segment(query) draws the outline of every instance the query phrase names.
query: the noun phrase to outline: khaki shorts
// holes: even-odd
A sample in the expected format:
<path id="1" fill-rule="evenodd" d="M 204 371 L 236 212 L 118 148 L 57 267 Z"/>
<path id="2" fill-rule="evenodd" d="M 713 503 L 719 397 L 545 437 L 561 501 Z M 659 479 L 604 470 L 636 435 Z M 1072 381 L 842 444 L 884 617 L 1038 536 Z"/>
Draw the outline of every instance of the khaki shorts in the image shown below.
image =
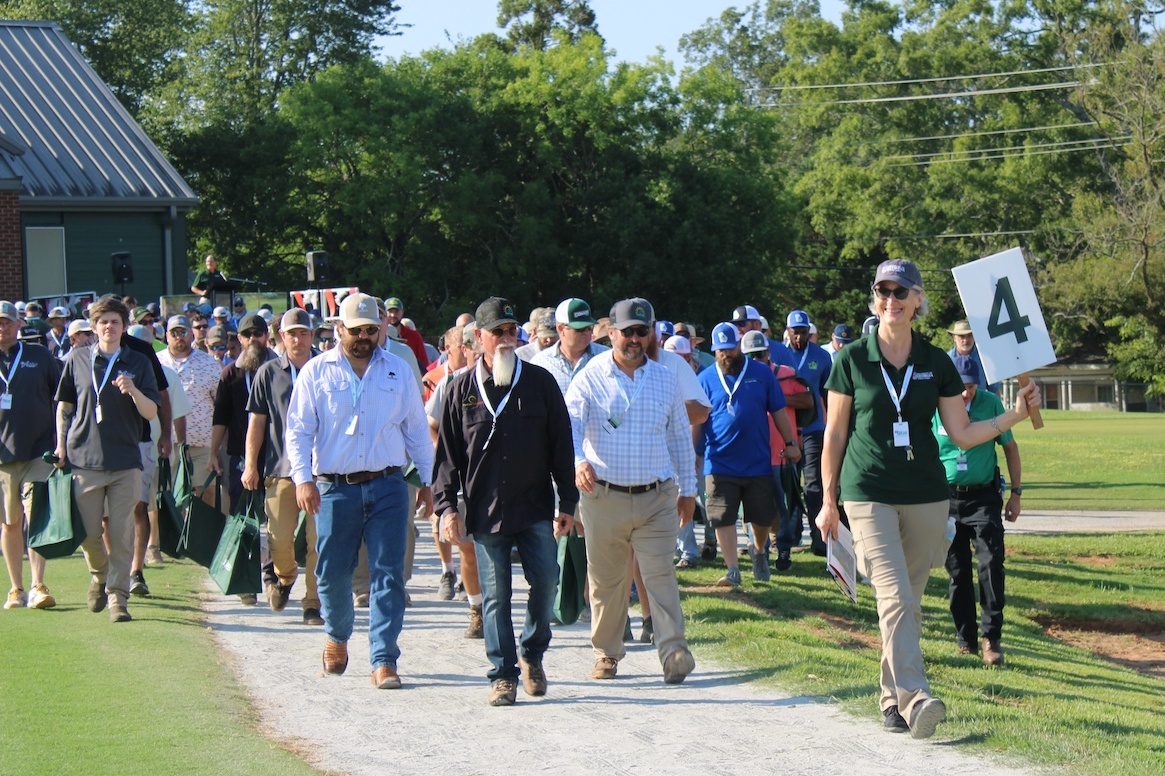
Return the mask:
<path id="1" fill-rule="evenodd" d="M 40 458 L 35 458 L 28 461 L 21 461 L 0 465 L 0 523 L 7 525 L 22 526 L 27 512 L 31 510 L 31 482 L 38 480 L 46 480 L 53 467 Z"/>
<path id="2" fill-rule="evenodd" d="M 141 475 L 141 486 L 140 501 L 148 505 L 153 501 L 153 495 L 156 491 L 157 483 L 157 467 L 158 455 L 156 443 L 152 442 L 139 442 L 139 448 L 141 455 L 142 468 Z"/>

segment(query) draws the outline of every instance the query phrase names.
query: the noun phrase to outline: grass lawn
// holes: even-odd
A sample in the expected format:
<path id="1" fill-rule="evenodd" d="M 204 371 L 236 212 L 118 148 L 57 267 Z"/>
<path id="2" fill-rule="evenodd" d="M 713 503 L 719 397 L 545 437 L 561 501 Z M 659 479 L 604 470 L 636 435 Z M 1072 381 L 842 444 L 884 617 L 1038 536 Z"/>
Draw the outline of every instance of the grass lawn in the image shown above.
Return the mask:
<path id="1" fill-rule="evenodd" d="M 258 732 L 255 715 L 229 667 L 223 662 L 201 620 L 197 593 L 207 572 L 189 562 L 171 563 L 146 573 L 153 595 L 150 599 L 131 598 L 129 606 L 134 622 L 112 625 L 106 612 L 91 614 L 84 605 L 89 576 L 79 552 L 73 558 L 48 562 L 47 581 L 59 605 L 52 610 L 0 610 L 0 623 L 5 665 L 0 674 L 0 718 L 6 720 L 0 774 L 151 774 L 312 774 L 319 773 Z"/>
<path id="2" fill-rule="evenodd" d="M 1106 629 L 1156 634 L 1157 642 L 1140 641 L 1138 654 L 1165 658 L 1160 640 L 1165 628 L 1165 535 L 1147 534 L 1008 537 L 1008 597 L 1003 638 L 1007 664 L 1003 669 L 987 669 L 978 657 L 957 655 L 946 599 L 946 572 L 934 570 L 924 605 L 923 649 L 933 690 L 948 704 L 948 722 L 939 728 L 939 738 L 1008 760 L 1053 767 L 1074 774 L 1165 773 L 1165 682 L 1101 658 L 1045 633 L 1045 625 L 1060 623 L 1071 629 Z M 728 594 L 710 586 L 723 574 L 723 563 L 679 574 L 689 619 L 688 636 L 697 654 L 742 668 L 791 692 L 835 699 L 858 717 L 878 721 L 880 642 L 873 596 L 869 586 L 861 586 L 856 606 L 842 596 L 824 570 L 824 561 L 806 552 L 794 554 L 792 571 L 773 574 L 773 583 L 752 582 L 747 559 L 741 562 L 745 583 L 741 593 Z M 1106 634 L 1099 639 L 1106 643 L 1117 637 Z M 1121 637 L 1131 644 L 1139 637 Z"/>
<path id="3" fill-rule="evenodd" d="M 1037 432 L 1026 421 L 1014 429 L 1023 464 L 1023 508 L 1038 510 L 1165 510 L 1165 413 L 1129 413 L 1044 410 L 1045 427 Z"/>

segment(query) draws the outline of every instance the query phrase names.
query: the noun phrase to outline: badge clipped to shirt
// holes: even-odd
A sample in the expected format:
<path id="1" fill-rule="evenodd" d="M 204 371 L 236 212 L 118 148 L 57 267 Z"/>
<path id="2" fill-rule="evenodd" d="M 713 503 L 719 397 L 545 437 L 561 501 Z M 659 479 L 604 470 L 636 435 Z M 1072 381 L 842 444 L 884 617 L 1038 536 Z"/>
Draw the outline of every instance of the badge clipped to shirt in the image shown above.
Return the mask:
<path id="1" fill-rule="evenodd" d="M 606 423 L 604 427 L 607 433 L 613 433 L 619 426 L 621 421 L 614 416 L 609 416 Z"/>
<path id="2" fill-rule="evenodd" d="M 734 406 L 731 402 L 728 402 L 726 406 L 726 411 L 729 416 L 736 417 L 736 410 Z"/>
<path id="3" fill-rule="evenodd" d="M 0 395 L 0 410 L 10 410 L 12 407 L 12 394 L 8 393 L 3 393 L 5 394 Z"/>
<path id="4" fill-rule="evenodd" d="M 101 406 L 98 402 L 95 406 L 95 413 L 96 421 L 99 425 L 103 419 L 103 415 Z"/>
<path id="5" fill-rule="evenodd" d="M 358 419 L 358 415 L 353 414 L 345 430 L 345 435 L 351 436 L 355 434 L 357 426 Z"/>
<path id="6" fill-rule="evenodd" d="M 895 447 L 910 447 L 909 423 L 905 421 L 898 421 L 893 423 L 893 438 Z"/>
<path id="7" fill-rule="evenodd" d="M 956 472 L 964 472 L 968 471 L 967 455 L 961 452 L 956 459 Z"/>

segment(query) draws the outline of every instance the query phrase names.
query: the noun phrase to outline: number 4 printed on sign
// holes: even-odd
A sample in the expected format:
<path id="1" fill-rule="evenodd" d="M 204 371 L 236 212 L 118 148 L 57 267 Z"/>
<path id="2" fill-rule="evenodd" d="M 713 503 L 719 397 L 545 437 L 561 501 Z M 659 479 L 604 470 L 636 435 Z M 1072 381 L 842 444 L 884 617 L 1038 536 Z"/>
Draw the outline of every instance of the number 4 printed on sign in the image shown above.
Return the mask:
<path id="1" fill-rule="evenodd" d="M 1009 277 L 1002 277 L 997 281 L 988 326 L 988 335 L 993 339 L 1013 333 L 1018 344 L 1026 343 L 1028 339 L 1026 331 L 1031 325 L 1030 317 L 1021 314 L 1012 291 Z M 1000 321 L 1000 313 L 1005 308 L 1007 316 L 1007 321 Z"/>

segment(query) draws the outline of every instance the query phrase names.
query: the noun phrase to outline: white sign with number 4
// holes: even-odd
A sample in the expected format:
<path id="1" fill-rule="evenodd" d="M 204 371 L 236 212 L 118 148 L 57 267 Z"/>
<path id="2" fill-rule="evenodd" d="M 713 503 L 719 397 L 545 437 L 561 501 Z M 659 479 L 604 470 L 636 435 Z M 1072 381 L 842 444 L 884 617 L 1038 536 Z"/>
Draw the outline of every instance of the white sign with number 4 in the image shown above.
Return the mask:
<path id="1" fill-rule="evenodd" d="M 1014 248 L 951 269 L 989 382 L 998 382 L 1055 362 L 1054 349 L 1020 248 Z"/>

